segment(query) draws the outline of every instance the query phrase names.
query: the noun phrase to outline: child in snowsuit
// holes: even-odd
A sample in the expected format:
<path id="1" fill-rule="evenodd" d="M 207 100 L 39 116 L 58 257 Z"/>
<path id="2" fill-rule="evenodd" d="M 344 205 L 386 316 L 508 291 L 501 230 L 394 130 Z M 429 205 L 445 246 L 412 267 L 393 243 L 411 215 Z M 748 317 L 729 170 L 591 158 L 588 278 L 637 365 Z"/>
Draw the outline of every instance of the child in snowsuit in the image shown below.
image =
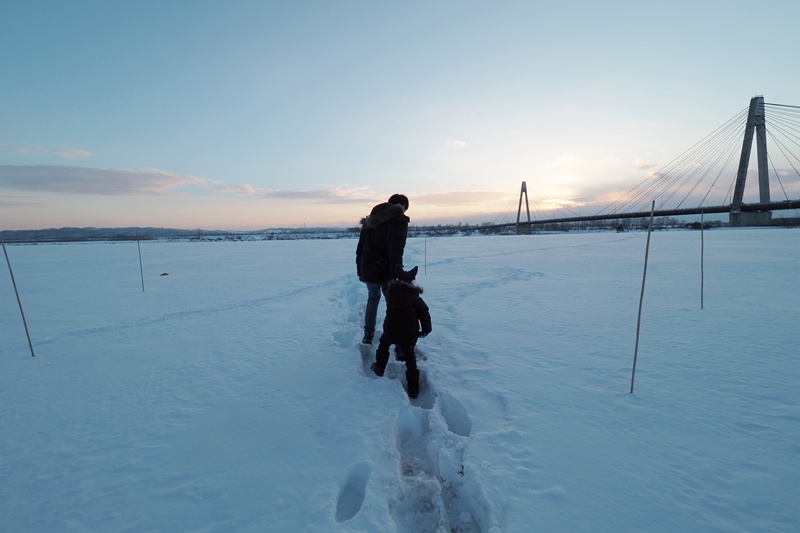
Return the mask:
<path id="1" fill-rule="evenodd" d="M 394 280 L 389 282 L 385 293 L 386 307 L 386 316 L 384 321 L 383 330 L 376 353 L 376 361 L 371 368 L 376 375 L 383 376 L 389 357 L 389 348 L 393 343 L 399 349 L 406 364 L 406 375 L 408 387 L 408 395 L 412 398 L 416 398 L 419 393 L 419 372 L 416 359 L 415 346 L 418 338 L 426 336 L 432 331 L 431 319 L 428 307 L 420 295 L 424 292 L 422 288 L 411 284 L 413 273 L 408 281 Z"/>

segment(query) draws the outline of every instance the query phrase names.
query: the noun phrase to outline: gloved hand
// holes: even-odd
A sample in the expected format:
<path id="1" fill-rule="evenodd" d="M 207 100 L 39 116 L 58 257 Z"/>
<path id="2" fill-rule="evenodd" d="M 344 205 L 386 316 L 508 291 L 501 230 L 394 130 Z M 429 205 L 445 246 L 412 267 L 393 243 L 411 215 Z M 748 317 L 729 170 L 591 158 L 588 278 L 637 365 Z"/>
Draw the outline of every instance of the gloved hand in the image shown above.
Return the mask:
<path id="1" fill-rule="evenodd" d="M 429 334 L 421 331 L 419 331 L 418 334 L 418 338 L 423 338 L 427 336 Z"/>

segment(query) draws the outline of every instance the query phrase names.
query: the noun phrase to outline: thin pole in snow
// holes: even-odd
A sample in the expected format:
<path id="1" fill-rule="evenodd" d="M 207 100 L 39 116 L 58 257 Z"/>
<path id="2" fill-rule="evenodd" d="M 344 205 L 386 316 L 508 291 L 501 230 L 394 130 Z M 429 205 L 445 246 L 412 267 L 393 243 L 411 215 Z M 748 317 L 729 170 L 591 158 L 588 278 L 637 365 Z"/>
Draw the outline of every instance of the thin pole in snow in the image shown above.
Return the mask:
<path id="1" fill-rule="evenodd" d="M 23 309 L 17 288 L 13 272 L 2 234 L 0 230 L 0 242 L 2 245 L 5 257 L 6 258 L 13 286 L 18 303 L 22 318 L 25 331 L 32 357 L 35 357 L 35 355 Z"/>
<path id="2" fill-rule="evenodd" d="M 700 263 L 701 269 L 701 293 L 700 297 L 701 301 L 701 310 L 704 309 L 704 231 L 703 214 L 701 211 L 700 215 L 701 229 L 701 259 Z"/>
<path id="3" fill-rule="evenodd" d="M 641 319 L 643 298 L 644 293 L 647 269 L 647 265 L 649 254 L 649 250 L 650 238 L 652 229 L 654 212 L 655 200 L 653 200 L 651 208 L 651 213 L 649 221 L 646 248 L 643 277 L 640 298 L 638 314 L 636 334 L 635 348 L 632 373 L 630 392 L 632 394 L 634 390 L 634 384 L 636 365 L 637 361 Z"/>
<path id="4" fill-rule="evenodd" d="M 424 240 L 424 273 L 427 274 L 427 235 L 425 235 Z"/>
<path id="5" fill-rule="evenodd" d="M 142 258 L 141 253 L 140 242 L 137 238 L 137 245 L 139 256 L 140 267 L 140 271 L 142 287 L 143 292 L 145 292 L 145 288 L 143 274 Z"/>

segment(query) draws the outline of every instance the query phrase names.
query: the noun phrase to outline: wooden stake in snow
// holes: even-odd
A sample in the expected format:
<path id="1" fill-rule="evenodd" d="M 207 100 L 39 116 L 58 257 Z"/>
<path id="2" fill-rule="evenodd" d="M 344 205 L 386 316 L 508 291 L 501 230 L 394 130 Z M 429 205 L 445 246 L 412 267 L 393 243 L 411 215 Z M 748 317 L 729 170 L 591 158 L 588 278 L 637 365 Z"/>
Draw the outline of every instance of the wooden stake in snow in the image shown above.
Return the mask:
<path id="1" fill-rule="evenodd" d="M 145 288 L 143 274 L 142 258 L 141 253 L 140 242 L 137 238 L 137 246 L 139 255 L 140 267 L 140 271 L 142 288 L 143 292 L 145 292 Z"/>
<path id="2" fill-rule="evenodd" d="M 643 298 L 647 271 L 647 265 L 649 253 L 650 236 L 651 236 L 653 222 L 655 201 L 654 199 L 651 208 L 651 213 L 649 221 L 646 248 L 642 286 L 641 290 L 638 314 L 636 334 L 635 348 L 632 373 L 630 392 L 632 394 L 634 390 L 635 373 L 638 354 L 638 350 L 640 330 Z"/>
<path id="3" fill-rule="evenodd" d="M 0 242 L 2 245 L 5 257 L 6 258 L 13 286 L 18 303 L 22 318 L 25 331 L 32 357 L 36 357 L 34 351 L 30 337 L 28 328 L 23 309 L 17 288 L 13 272 L 8 255 L 3 237 L 0 230 Z"/>
<path id="4" fill-rule="evenodd" d="M 701 211 L 700 216 L 701 242 L 701 305 L 701 310 L 704 309 L 704 231 L 703 214 Z"/>

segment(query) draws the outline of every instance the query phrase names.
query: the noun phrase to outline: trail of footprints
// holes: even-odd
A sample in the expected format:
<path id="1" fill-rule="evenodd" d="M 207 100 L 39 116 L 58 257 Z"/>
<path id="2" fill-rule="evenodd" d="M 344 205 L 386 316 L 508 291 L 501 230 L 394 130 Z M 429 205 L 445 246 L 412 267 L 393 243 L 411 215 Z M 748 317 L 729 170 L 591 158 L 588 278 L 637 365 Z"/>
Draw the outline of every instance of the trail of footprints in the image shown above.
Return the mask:
<path id="1" fill-rule="evenodd" d="M 425 368 L 420 367 L 420 396 L 399 409 L 395 422 L 394 439 L 398 457 L 399 488 L 391 493 L 388 505 L 398 531 L 465 532 L 482 532 L 489 530 L 490 506 L 483 496 L 477 478 L 464 463 L 463 458 L 472 429 L 472 423 L 467 411 L 458 399 L 447 391 L 439 390 L 430 381 Z M 341 523 L 351 519 L 358 514 L 366 496 L 366 489 L 372 468 L 370 462 L 359 462 L 350 467 L 337 500 L 336 521 Z M 405 364 L 391 360 L 387 366 L 385 377 L 400 381 L 405 389 Z M 371 349 L 362 350 L 364 376 L 375 377 L 369 366 L 375 359 Z M 423 363 L 426 359 L 424 352 L 418 350 L 418 360 Z"/>
<path id="2" fill-rule="evenodd" d="M 395 440 L 399 456 L 402 487 L 401 497 L 389 503 L 391 511 L 399 530 L 410 530 L 465 532 L 486 531 L 488 520 L 487 506 L 480 499 L 481 492 L 476 477 L 464 466 L 463 455 L 469 441 L 471 421 L 463 405 L 453 396 L 443 391 L 431 395 L 433 406 L 419 408 L 407 407 L 398 413 L 395 429 Z M 402 523 L 409 517 L 413 517 L 415 523 Z"/>

